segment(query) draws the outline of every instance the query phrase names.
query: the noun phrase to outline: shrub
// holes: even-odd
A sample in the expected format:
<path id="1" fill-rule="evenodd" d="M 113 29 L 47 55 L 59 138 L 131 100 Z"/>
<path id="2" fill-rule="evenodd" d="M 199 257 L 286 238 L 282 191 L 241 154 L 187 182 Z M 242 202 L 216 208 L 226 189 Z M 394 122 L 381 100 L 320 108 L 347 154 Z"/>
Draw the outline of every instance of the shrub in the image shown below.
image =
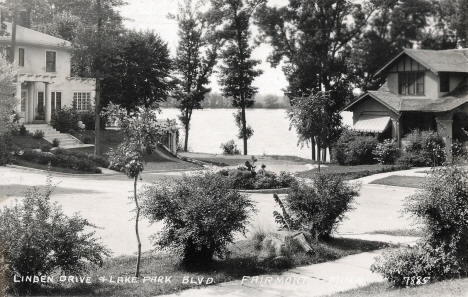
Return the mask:
<path id="1" fill-rule="evenodd" d="M 95 163 L 100 167 L 104 167 L 105 168 L 109 167 L 110 163 L 107 158 L 102 156 L 90 154 L 88 154 L 71 150 L 59 149 L 54 152 L 55 155 L 73 156 L 79 159 L 87 159 Z"/>
<path id="2" fill-rule="evenodd" d="M 59 131 L 63 133 L 71 133 L 71 130 L 79 130 L 78 126 L 79 116 L 75 109 L 67 107 L 57 110 L 52 114 L 51 123 L 52 127 Z"/>
<path id="3" fill-rule="evenodd" d="M 220 174 L 210 173 L 205 173 L 200 175 L 190 176 L 185 176 L 179 181 L 170 183 L 160 182 L 148 188 L 144 194 L 144 200 L 142 204 L 143 213 L 152 221 L 164 221 L 163 229 L 158 237 L 157 244 L 161 247 L 170 249 L 181 254 L 184 263 L 205 264 L 211 260 L 214 254 L 222 256 L 226 250 L 227 244 L 233 241 L 235 232 L 245 233 L 245 229 L 250 213 L 254 208 L 253 204 L 248 197 L 231 188 L 230 184 Z"/>
<path id="4" fill-rule="evenodd" d="M 0 296 L 6 296 L 6 291 L 8 287 L 7 272 L 7 267 L 5 261 L 4 255 L 3 248 L 4 247 L 0 246 Z"/>
<path id="5" fill-rule="evenodd" d="M 53 189 L 49 177 L 47 185 L 42 191 L 35 186 L 26 192 L 23 202 L 0 211 L 0 241 L 4 246 L 4 254 L 11 274 L 25 275 L 49 275 L 54 272 L 59 271 L 68 275 L 79 275 L 84 272 L 86 267 L 89 263 L 97 265 L 102 264 L 103 258 L 109 255 L 109 251 L 97 241 L 94 231 L 88 231 L 94 226 L 85 219 L 77 215 L 70 217 L 64 214 L 61 208 L 56 204 L 51 203 L 50 199 Z M 20 288 L 28 288 L 33 284 L 21 283 Z"/>
<path id="6" fill-rule="evenodd" d="M 8 133 L 0 133 L 0 166 L 7 164 L 11 161 L 11 156 L 10 152 L 12 148 L 12 143 L 11 134 L 7 132 Z"/>
<path id="7" fill-rule="evenodd" d="M 376 147 L 373 152 L 374 157 L 376 161 L 380 164 L 394 164 L 400 154 L 400 150 L 397 143 L 393 140 L 391 139 L 387 139 L 382 142 L 383 143 L 378 143 Z"/>
<path id="8" fill-rule="evenodd" d="M 361 135 L 356 132 L 349 130 L 345 130 L 339 138 L 335 144 L 333 148 L 334 157 L 340 165 L 353 165 L 370 164 L 375 163 L 373 152 L 376 149 L 378 142 L 377 138 L 373 136 L 365 136 Z"/>
<path id="9" fill-rule="evenodd" d="M 414 248 L 400 250 L 383 255 L 373 266 L 373 270 L 381 273 L 395 286 L 401 286 L 405 285 L 403 281 L 406 276 L 430 276 L 432 281 L 468 275 L 468 211 L 468 174 L 466 170 L 454 166 L 434 169 L 420 191 L 409 197 L 405 210 L 425 223 L 426 231 L 422 241 Z"/>
<path id="10" fill-rule="evenodd" d="M 452 153 L 455 161 L 460 160 L 458 161 L 463 161 L 467 159 L 468 155 L 468 153 L 465 146 L 463 142 L 455 140 L 452 145 Z"/>
<path id="11" fill-rule="evenodd" d="M 52 142 L 52 146 L 54 147 L 58 147 L 60 143 L 60 141 L 56 138 L 54 138 Z"/>
<path id="12" fill-rule="evenodd" d="M 454 166 L 450 166 L 433 170 L 421 190 L 409 198 L 407 207 L 407 211 L 420 219 L 425 223 L 426 229 L 426 234 L 425 241 L 434 248 L 441 247 L 445 250 L 453 252 L 459 259 L 463 259 L 464 270 L 468 272 L 468 172 L 461 168 Z"/>
<path id="13" fill-rule="evenodd" d="M 332 232 L 343 218 L 345 213 L 351 209 L 351 203 L 358 194 L 356 186 L 345 183 L 340 176 L 322 174 L 318 173 L 312 177 L 313 185 L 309 185 L 302 182 L 293 183 L 283 203 L 276 195 L 275 200 L 283 211 L 283 215 L 274 211 L 275 221 L 280 224 L 282 229 L 299 230 L 305 231 L 309 233 L 317 239 L 324 239 L 329 237 Z"/>
<path id="14" fill-rule="evenodd" d="M 266 171 L 264 166 L 256 172 L 250 163 L 250 168 L 243 166 L 236 169 L 222 169 L 216 173 L 226 178 L 226 180 L 230 183 L 232 188 L 237 189 L 247 190 L 287 188 L 291 186 L 296 180 L 294 176 L 290 174 L 285 172 L 280 172 L 279 176 L 272 172 Z"/>
<path id="15" fill-rule="evenodd" d="M 92 137 L 86 135 L 86 136 L 83 137 L 83 143 L 86 144 L 90 144 L 94 142 L 92 141 L 94 141 Z"/>
<path id="16" fill-rule="evenodd" d="M 220 148 L 221 147 L 223 151 L 223 154 L 230 155 L 239 155 L 240 153 L 240 152 L 237 146 L 234 141 L 235 140 L 229 140 L 228 142 L 221 144 Z"/>
<path id="17" fill-rule="evenodd" d="M 18 132 L 20 136 L 28 136 L 29 134 L 24 125 L 21 125 Z"/>
<path id="18" fill-rule="evenodd" d="M 95 126 L 95 114 L 93 110 L 86 110 L 88 111 L 80 112 L 79 115 L 79 120 L 85 125 L 85 129 L 88 130 L 94 130 Z"/>
<path id="19" fill-rule="evenodd" d="M 445 145 L 443 139 L 435 131 L 426 131 L 414 130 L 406 136 L 401 141 L 406 144 L 403 155 L 398 161 L 401 164 L 412 166 L 440 166 L 445 160 Z"/>
<path id="20" fill-rule="evenodd" d="M 33 138 L 36 139 L 40 139 L 44 137 L 44 132 L 41 130 L 36 130 L 33 135 Z"/>
<path id="21" fill-rule="evenodd" d="M 417 245 L 419 246 L 402 248 L 385 252 L 377 258 L 375 263 L 371 267 L 371 271 L 380 273 L 395 287 L 401 287 L 422 285 L 426 283 L 447 278 L 455 277 L 460 275 L 460 269 L 454 256 L 446 253 L 439 249 L 433 249 L 429 247 Z"/>

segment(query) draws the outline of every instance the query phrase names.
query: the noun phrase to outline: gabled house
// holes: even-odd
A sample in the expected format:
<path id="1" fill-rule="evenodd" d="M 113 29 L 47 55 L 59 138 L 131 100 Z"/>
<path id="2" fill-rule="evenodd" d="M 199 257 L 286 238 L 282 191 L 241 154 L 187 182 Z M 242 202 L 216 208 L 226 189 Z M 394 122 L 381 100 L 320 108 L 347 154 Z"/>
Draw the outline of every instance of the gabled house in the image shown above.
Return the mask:
<path id="1" fill-rule="evenodd" d="M 451 158 L 451 147 L 454 139 L 464 142 L 468 142 L 468 49 L 434 50 L 405 49 L 378 71 L 375 75 L 386 75 L 386 82 L 377 91 L 369 91 L 347 106 L 344 110 L 353 112 L 353 124 L 352 129 L 363 132 L 379 133 L 396 139 L 401 147 L 401 138 L 413 129 L 426 130 L 430 129 L 435 130 L 442 136 L 446 144 L 448 157 Z"/>
<path id="2" fill-rule="evenodd" d="M 94 102 L 95 90 L 95 78 L 71 77 L 71 61 L 72 47 L 70 42 L 36 31 L 20 26 L 16 26 L 16 45 L 14 51 L 14 62 L 18 69 L 16 97 L 18 101 L 17 111 L 20 115 L 21 121 L 26 124 L 37 123 L 50 123 L 52 112 L 65 106 L 74 107 L 79 111 L 89 109 Z M 5 22 L 7 35 L 0 37 L 0 49 L 4 55 L 11 47 L 11 35 L 12 27 L 11 23 Z"/>

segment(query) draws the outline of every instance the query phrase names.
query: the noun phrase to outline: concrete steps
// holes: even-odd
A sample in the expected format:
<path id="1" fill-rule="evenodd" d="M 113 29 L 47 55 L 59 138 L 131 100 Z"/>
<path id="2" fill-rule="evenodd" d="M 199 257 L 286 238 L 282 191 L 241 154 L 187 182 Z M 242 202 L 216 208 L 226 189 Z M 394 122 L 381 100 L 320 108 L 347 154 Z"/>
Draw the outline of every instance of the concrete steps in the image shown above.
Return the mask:
<path id="1" fill-rule="evenodd" d="M 29 133 L 33 134 L 37 131 L 45 132 L 43 138 L 50 143 L 53 143 L 54 139 L 57 139 L 59 142 L 59 147 L 64 148 L 72 148 L 85 147 L 94 146 L 87 144 L 83 144 L 80 140 L 69 134 L 65 133 L 61 133 L 48 124 L 25 124 L 24 126 Z"/>

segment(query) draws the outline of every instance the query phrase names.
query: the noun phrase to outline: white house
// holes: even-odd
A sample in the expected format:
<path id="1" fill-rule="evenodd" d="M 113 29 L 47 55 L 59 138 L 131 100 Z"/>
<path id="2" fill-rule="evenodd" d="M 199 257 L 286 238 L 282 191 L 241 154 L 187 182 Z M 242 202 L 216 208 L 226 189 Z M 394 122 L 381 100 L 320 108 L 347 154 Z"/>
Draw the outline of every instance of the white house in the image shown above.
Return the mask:
<path id="1" fill-rule="evenodd" d="M 45 124 L 50 122 L 52 112 L 65 106 L 72 106 L 79 110 L 86 110 L 94 103 L 95 89 L 95 79 L 75 77 L 71 77 L 71 61 L 72 47 L 70 42 L 36 31 L 20 26 L 16 26 L 16 41 L 14 62 L 18 69 L 17 87 L 16 96 L 18 100 L 17 110 L 24 124 Z M 0 48 L 5 50 L 11 46 L 11 23 L 6 23 L 8 36 L 0 36 Z"/>

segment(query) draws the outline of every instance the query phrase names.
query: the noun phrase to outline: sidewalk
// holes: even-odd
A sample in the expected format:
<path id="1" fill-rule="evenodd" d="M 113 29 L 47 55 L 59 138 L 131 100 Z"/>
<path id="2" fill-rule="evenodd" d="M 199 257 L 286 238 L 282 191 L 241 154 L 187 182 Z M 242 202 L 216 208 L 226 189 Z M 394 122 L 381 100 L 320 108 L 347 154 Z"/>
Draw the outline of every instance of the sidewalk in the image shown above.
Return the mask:
<path id="1" fill-rule="evenodd" d="M 372 273 L 369 268 L 381 251 L 374 251 L 353 255 L 341 258 L 335 261 L 294 268 L 281 274 L 271 275 L 261 275 L 256 277 L 248 276 L 244 276 L 244 281 L 238 280 L 202 288 L 190 289 L 169 295 L 161 295 L 168 297 L 202 297 L 220 296 L 237 297 L 275 297 L 279 296 L 298 297 L 322 296 L 339 292 L 353 289 L 377 282 L 382 282 L 383 280 L 379 274 Z"/>

